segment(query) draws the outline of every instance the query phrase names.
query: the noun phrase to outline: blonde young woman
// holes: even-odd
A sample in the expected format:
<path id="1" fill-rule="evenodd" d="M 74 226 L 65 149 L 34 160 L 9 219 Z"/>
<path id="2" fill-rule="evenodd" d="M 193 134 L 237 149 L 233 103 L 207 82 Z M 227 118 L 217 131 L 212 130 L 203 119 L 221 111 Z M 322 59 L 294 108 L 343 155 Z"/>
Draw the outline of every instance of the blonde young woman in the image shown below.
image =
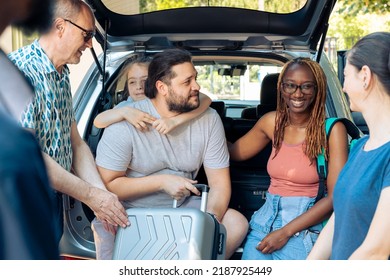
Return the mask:
<path id="1" fill-rule="evenodd" d="M 267 169 L 272 181 L 268 190 L 265 204 L 251 217 L 250 228 L 245 244 L 242 259 L 272 260 L 277 259 L 305 259 L 310 251 L 319 233 L 322 229 L 322 222 L 329 217 L 332 211 L 332 203 L 333 187 L 339 173 L 347 159 L 348 154 L 347 150 L 348 140 L 345 126 L 340 122 L 336 123 L 327 142 L 324 125 L 325 119 L 326 77 L 319 64 L 307 58 L 297 58 L 285 64 L 278 81 L 277 110 L 264 115 L 249 132 L 229 147 L 230 156 L 234 160 L 245 160 L 255 155 L 272 141 L 272 152 L 268 162 Z M 318 191 L 319 181 L 316 164 L 316 157 L 324 147 L 328 161 L 327 196 L 314 203 Z"/>
<path id="2" fill-rule="evenodd" d="M 99 128 L 104 128 L 114 123 L 124 120 L 126 120 L 139 130 L 144 131 L 148 129 L 148 124 L 162 134 L 166 134 L 168 133 L 178 126 L 196 117 L 205 111 L 211 103 L 211 99 L 206 95 L 200 93 L 200 99 L 201 103 L 198 109 L 170 118 L 165 118 L 157 119 L 149 114 L 128 106 L 129 103 L 145 99 L 146 98 L 144 90 L 145 82 L 148 75 L 149 59 L 141 57 L 130 61 L 123 67 L 119 76 L 121 77 L 126 75 L 126 81 L 124 91 L 124 95 L 128 100 L 120 102 L 115 108 L 100 113 L 94 120 L 94 125 Z"/>

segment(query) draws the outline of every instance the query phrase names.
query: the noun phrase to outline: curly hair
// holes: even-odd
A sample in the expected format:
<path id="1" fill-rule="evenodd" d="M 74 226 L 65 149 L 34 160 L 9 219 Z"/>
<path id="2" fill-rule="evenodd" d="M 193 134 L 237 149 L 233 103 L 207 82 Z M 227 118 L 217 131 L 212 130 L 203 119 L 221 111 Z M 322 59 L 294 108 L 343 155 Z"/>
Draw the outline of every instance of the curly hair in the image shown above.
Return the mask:
<path id="1" fill-rule="evenodd" d="M 284 78 L 285 73 L 290 69 L 290 67 L 297 64 L 305 66 L 309 68 L 313 74 L 315 78 L 316 87 L 315 98 L 310 107 L 311 109 L 310 118 L 306 130 L 306 135 L 305 139 L 306 147 L 304 153 L 312 162 L 316 160 L 317 155 L 321 153 L 322 149 L 326 151 L 325 156 L 327 160 L 328 156 L 328 150 L 324 125 L 325 121 L 325 107 L 327 84 L 326 76 L 320 65 L 316 62 L 308 58 L 297 58 L 290 61 L 285 64 L 279 76 L 277 87 L 277 104 L 273 146 L 275 149 L 275 157 L 280 149 L 283 140 L 285 128 L 289 122 L 289 110 L 286 102 L 282 97 L 281 84 Z"/>

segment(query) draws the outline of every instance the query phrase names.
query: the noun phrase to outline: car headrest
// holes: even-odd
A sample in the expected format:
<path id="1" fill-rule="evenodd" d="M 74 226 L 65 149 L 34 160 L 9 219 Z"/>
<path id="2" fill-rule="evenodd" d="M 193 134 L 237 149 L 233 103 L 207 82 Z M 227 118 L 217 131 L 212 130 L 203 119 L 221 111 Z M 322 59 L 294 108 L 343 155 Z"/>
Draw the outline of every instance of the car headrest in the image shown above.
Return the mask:
<path id="1" fill-rule="evenodd" d="M 222 101 L 215 100 L 211 103 L 210 107 L 216 110 L 220 117 L 223 118 L 225 115 L 225 103 Z"/>
<path id="2" fill-rule="evenodd" d="M 279 76 L 279 73 L 271 73 L 273 74 L 269 74 L 264 77 L 261 86 L 260 99 L 260 103 L 263 104 L 267 104 L 274 105 L 276 109 L 277 99 L 277 84 Z"/>
<path id="3" fill-rule="evenodd" d="M 260 104 L 257 106 L 256 111 L 256 117 L 259 118 L 261 117 L 268 112 L 276 110 L 277 104 L 277 84 L 279 76 L 279 73 L 273 73 L 265 76 L 262 82 L 261 88 L 260 99 Z"/>

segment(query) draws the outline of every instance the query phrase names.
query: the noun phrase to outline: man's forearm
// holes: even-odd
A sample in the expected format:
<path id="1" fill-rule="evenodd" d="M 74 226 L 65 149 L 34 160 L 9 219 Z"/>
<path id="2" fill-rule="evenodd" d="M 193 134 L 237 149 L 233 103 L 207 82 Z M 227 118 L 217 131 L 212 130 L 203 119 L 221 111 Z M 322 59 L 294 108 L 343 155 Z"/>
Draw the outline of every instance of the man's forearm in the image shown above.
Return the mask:
<path id="1" fill-rule="evenodd" d="M 209 195 L 208 204 L 208 212 L 215 214 L 217 219 L 221 221 L 226 212 L 228 208 L 229 200 L 230 196 L 229 196 L 224 192 L 220 189 L 211 187 Z"/>
<path id="2" fill-rule="evenodd" d="M 205 168 L 206 174 L 209 182 L 210 190 L 208 202 L 208 212 L 212 213 L 216 215 L 218 220 L 221 221 L 226 212 L 227 211 L 231 195 L 231 186 L 230 181 L 229 168 L 215 169 Z"/>
<path id="3" fill-rule="evenodd" d="M 92 154 L 87 144 L 83 140 L 77 148 L 73 148 L 73 162 L 72 166 L 76 175 L 87 182 L 96 187 L 106 190 L 106 188 L 99 174 Z"/>
<path id="4" fill-rule="evenodd" d="M 84 201 L 89 195 L 89 185 L 78 177 L 71 173 L 66 170 L 53 159 L 48 155 L 46 153 L 42 153 L 46 166 L 48 173 L 49 178 L 52 186 L 56 191 L 66 194 L 75 198 L 79 200 Z"/>

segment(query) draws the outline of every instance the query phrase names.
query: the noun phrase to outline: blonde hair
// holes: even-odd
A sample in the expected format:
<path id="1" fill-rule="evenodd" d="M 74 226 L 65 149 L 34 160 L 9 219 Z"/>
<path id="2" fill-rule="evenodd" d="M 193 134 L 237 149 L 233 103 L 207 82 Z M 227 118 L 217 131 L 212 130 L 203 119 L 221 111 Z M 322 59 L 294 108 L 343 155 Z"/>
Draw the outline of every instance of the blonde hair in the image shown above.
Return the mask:
<path id="1" fill-rule="evenodd" d="M 321 67 L 318 63 L 308 58 L 297 58 L 286 63 L 279 76 L 277 87 L 277 105 L 274 135 L 274 141 L 273 145 L 276 151 L 275 156 L 276 156 L 281 146 L 283 140 L 285 127 L 289 124 L 289 115 L 287 103 L 282 97 L 281 84 L 283 81 L 284 76 L 291 66 L 298 64 L 299 65 L 307 66 L 314 75 L 316 86 L 315 98 L 310 106 L 311 110 L 310 117 L 306 130 L 306 135 L 305 139 L 306 147 L 304 151 L 305 155 L 313 162 L 323 149 L 327 152 L 325 154 L 326 160 L 328 157 L 328 150 L 324 126 L 325 120 L 325 107 L 327 83 L 326 76 Z"/>
<path id="2" fill-rule="evenodd" d="M 122 97 L 118 99 L 118 102 L 125 100 L 129 97 L 129 91 L 127 81 L 127 75 L 129 71 L 132 67 L 133 66 L 137 64 L 146 66 L 148 69 L 151 59 L 147 57 L 135 57 L 130 58 L 125 62 L 118 75 L 119 78 L 118 83 L 117 90 L 119 85 L 122 91 L 122 87 L 123 85 L 123 90 Z"/>

